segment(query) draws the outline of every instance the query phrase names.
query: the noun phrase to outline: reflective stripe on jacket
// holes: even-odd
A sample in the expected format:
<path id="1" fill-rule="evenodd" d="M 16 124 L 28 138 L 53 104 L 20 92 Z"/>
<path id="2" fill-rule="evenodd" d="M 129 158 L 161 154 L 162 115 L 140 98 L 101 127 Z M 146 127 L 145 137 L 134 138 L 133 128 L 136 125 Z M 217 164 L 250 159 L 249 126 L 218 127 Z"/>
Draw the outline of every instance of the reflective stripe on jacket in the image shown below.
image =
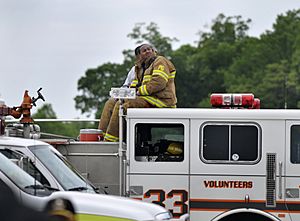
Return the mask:
<path id="1" fill-rule="evenodd" d="M 143 99 L 157 107 L 176 107 L 177 100 L 176 96 L 175 85 L 174 79 L 176 74 L 176 70 L 173 64 L 169 60 L 162 56 L 158 56 L 150 66 L 145 70 L 143 79 L 142 84 L 138 89 L 140 94 Z M 132 83 L 137 83 L 137 80 Z"/>

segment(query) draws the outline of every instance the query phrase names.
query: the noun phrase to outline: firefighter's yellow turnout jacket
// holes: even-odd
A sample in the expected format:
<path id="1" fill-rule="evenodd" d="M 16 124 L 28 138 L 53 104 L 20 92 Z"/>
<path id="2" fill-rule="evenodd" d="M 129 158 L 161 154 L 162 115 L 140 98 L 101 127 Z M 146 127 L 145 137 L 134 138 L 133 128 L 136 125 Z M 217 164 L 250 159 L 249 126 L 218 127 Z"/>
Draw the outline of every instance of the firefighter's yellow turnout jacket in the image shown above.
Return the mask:
<path id="1" fill-rule="evenodd" d="M 144 72 L 143 77 L 139 76 L 143 73 L 136 68 L 136 79 L 132 82 L 131 87 L 136 87 L 140 80 L 141 86 L 138 87 L 139 96 L 154 106 L 161 108 L 162 107 L 176 107 L 177 100 L 176 95 L 174 79 L 176 74 L 176 70 L 173 64 L 169 60 L 162 56 L 158 56 L 152 63 Z"/>

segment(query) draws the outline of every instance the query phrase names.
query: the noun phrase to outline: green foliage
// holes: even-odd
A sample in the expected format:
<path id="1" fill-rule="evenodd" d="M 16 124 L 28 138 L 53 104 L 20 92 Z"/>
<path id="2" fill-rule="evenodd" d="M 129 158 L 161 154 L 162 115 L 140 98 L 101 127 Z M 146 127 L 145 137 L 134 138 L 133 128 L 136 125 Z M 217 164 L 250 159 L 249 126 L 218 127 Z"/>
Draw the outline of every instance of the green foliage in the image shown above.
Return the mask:
<path id="1" fill-rule="evenodd" d="M 226 90 L 225 74 L 226 72 L 232 64 L 234 60 L 239 54 L 239 46 L 246 38 L 246 32 L 248 28 L 247 24 L 251 21 L 242 21 L 240 16 L 226 18 L 222 13 L 215 19 L 211 28 L 211 32 L 207 33 L 200 33 L 200 39 L 198 43 L 198 46 L 193 54 L 187 53 L 181 58 L 188 57 L 185 59 L 190 61 L 186 69 L 190 70 L 192 78 L 190 79 L 190 84 L 186 87 L 179 86 L 177 90 L 179 93 L 178 97 L 181 101 L 181 91 L 187 91 L 184 93 L 189 95 L 183 100 L 184 104 L 178 106 L 189 107 L 196 107 L 203 104 L 203 105 L 207 106 L 207 99 L 210 93 L 215 92 L 225 92 Z M 178 68 L 176 61 L 175 63 L 176 67 Z M 181 51 L 181 48 L 177 49 Z"/>
<path id="2" fill-rule="evenodd" d="M 258 87 L 258 91 L 257 92 L 261 95 L 260 97 L 262 104 L 269 107 L 270 108 L 278 108 L 283 107 L 285 106 L 286 92 L 286 81 L 288 68 L 287 65 L 288 65 L 286 61 L 282 61 L 282 63 L 280 64 L 271 64 L 267 66 L 261 84 L 264 87 Z M 271 99 L 273 98 L 273 94 L 277 94 L 277 99 Z"/>
<path id="3" fill-rule="evenodd" d="M 198 87 L 195 83 L 199 81 L 199 77 L 198 73 L 194 71 L 192 60 L 192 56 L 187 56 L 187 54 L 191 55 L 195 54 L 197 49 L 189 45 L 185 45 L 171 54 L 173 63 L 176 65 L 176 75 L 175 82 L 178 101 L 177 107 L 194 107 L 197 102 L 197 96 L 200 91 Z M 196 96 L 191 97 L 191 95 L 196 95 Z"/>
<path id="4" fill-rule="evenodd" d="M 93 123 L 85 122 L 37 122 L 40 127 L 42 133 L 49 133 L 55 135 L 59 135 L 68 137 L 76 139 L 80 133 L 80 129 L 85 128 L 97 128 L 97 124 Z M 36 113 L 32 115 L 33 119 L 57 119 L 56 115 L 53 109 L 51 104 L 45 104 L 40 108 L 38 109 Z"/>
<path id="5" fill-rule="evenodd" d="M 38 109 L 36 113 L 32 115 L 35 118 L 52 119 L 57 119 L 56 114 L 53 109 L 51 104 L 45 103 L 43 106 Z"/>
<path id="6" fill-rule="evenodd" d="M 121 86 L 124 81 L 126 77 L 126 73 L 130 70 L 131 66 L 130 67 L 123 65 L 108 63 L 106 63 L 94 69 L 90 69 L 86 71 L 86 75 L 80 78 L 78 82 L 78 90 L 81 91 L 81 95 L 76 96 L 75 99 L 76 104 L 76 108 L 81 110 L 82 114 L 83 113 L 94 111 L 98 111 L 96 115 L 99 118 L 99 112 L 103 107 L 105 102 L 109 96 L 109 92 L 111 87 L 117 87 Z"/>
<path id="7" fill-rule="evenodd" d="M 162 36 L 156 23 L 151 22 L 148 26 L 145 26 L 145 23 L 137 23 L 133 29 L 132 32 L 127 35 L 130 38 L 134 40 L 137 45 L 139 45 L 143 43 L 149 43 L 154 46 L 158 50 L 159 54 L 166 56 L 169 56 L 172 51 L 172 42 L 177 41 L 177 39 L 175 38 L 171 38 Z"/>
<path id="8" fill-rule="evenodd" d="M 223 42 L 231 43 L 235 43 L 237 41 L 236 40 L 245 38 L 247 35 L 246 33 L 249 28 L 248 25 L 251 21 L 249 18 L 247 21 L 242 20 L 241 16 L 231 16 L 227 17 L 223 14 L 219 14 L 213 22 L 210 32 L 199 32 L 200 36 L 199 46 L 201 47 L 204 45 L 214 43 L 212 44 L 217 44 Z"/>

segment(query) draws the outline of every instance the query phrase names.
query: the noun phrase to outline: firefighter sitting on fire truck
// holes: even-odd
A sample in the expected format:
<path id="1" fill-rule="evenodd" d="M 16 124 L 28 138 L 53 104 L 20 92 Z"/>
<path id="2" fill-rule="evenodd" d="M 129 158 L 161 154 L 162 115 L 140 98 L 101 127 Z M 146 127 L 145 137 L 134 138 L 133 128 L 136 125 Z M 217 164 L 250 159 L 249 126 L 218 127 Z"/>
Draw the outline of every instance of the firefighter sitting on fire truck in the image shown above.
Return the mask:
<path id="1" fill-rule="evenodd" d="M 103 109 L 103 110 L 98 127 L 103 132 L 103 136 L 102 137 L 104 138 L 106 132 L 114 107 L 116 104 L 118 100 L 119 99 L 111 98 L 107 100 Z M 135 78 L 135 64 L 130 70 L 128 73 L 126 78 L 122 86 L 123 87 L 130 87 L 132 83 Z M 138 46 L 135 50 L 136 61 L 140 60 L 139 55 L 137 52 L 138 50 Z M 155 49 L 154 49 L 155 51 L 157 50 Z"/>
<path id="2" fill-rule="evenodd" d="M 169 60 L 162 56 L 157 56 L 152 46 L 148 44 L 143 44 L 134 49 L 137 56 L 137 61 L 135 67 L 135 72 L 136 76 L 130 87 L 135 87 L 137 90 L 137 95 L 136 99 L 130 100 L 125 100 L 124 105 L 125 112 L 129 108 L 149 108 L 154 107 L 165 108 L 175 108 L 177 101 L 174 81 L 176 70 L 173 64 Z M 119 109 L 120 101 L 117 104 L 113 106 L 113 112 L 111 106 L 105 105 L 102 113 L 99 128 L 104 132 L 104 141 L 119 142 Z"/>

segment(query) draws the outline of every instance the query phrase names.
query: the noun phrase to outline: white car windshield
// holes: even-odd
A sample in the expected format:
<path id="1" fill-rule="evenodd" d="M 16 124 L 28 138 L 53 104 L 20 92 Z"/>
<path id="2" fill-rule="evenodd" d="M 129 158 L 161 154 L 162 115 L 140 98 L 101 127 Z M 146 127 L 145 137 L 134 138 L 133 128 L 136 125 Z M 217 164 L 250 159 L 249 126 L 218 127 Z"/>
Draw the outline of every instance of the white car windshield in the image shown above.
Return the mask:
<path id="1" fill-rule="evenodd" d="M 96 193 L 93 187 L 81 176 L 79 174 L 71 164 L 60 156 L 52 151 L 49 147 L 45 145 L 40 145 L 42 146 L 32 146 L 28 148 L 35 154 L 35 155 L 47 168 L 57 180 L 65 190 L 84 191 Z"/>

